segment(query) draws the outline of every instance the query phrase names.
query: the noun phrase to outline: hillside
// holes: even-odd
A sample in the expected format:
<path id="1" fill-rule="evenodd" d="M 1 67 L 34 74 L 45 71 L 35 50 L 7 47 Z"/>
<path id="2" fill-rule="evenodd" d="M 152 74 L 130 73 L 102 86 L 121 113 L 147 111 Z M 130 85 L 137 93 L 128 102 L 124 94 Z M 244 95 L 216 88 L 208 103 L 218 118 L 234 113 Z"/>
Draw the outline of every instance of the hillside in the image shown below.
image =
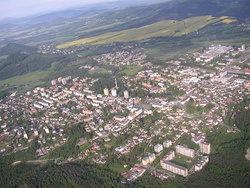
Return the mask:
<path id="1" fill-rule="evenodd" d="M 124 42 L 160 36 L 176 36 L 174 32 L 188 28 L 176 27 L 176 24 L 190 20 L 195 20 L 201 17 L 212 16 L 218 18 L 226 16 L 236 18 L 240 22 L 249 16 L 250 9 L 249 2 L 245 0 L 235 2 L 232 0 L 226 2 L 222 0 L 212 0 L 214 1 L 198 0 L 193 1 L 187 0 L 179 0 L 177 1 L 172 1 L 164 3 L 147 6 L 133 7 L 128 9 L 104 13 L 95 18 L 104 19 L 103 21 L 109 20 L 110 24 L 102 27 L 97 27 L 90 30 L 83 29 L 82 31 L 78 29 L 76 37 L 83 39 L 78 41 L 77 40 L 58 47 L 61 48 L 76 44 L 91 42 L 97 44 L 103 44 L 113 42 Z M 207 22 L 203 22 L 202 27 L 194 24 L 186 31 L 181 32 L 177 35 L 187 34 L 191 32 L 196 31 L 212 23 Z M 147 28 L 158 26 L 160 22 L 164 25 L 159 29 L 164 30 L 156 33 L 151 33 Z M 165 31 L 164 24 L 164 20 L 168 24 L 172 21 L 173 25 L 171 25 L 172 29 Z M 140 34 L 136 32 L 140 30 Z M 139 37 L 133 35 L 136 33 L 135 35 L 139 35 Z M 102 42 L 99 41 L 100 38 Z"/>
<path id="2" fill-rule="evenodd" d="M 171 20 L 161 21 L 148 25 L 142 27 L 136 28 L 115 32 L 109 32 L 105 34 L 93 37 L 80 39 L 67 43 L 57 46 L 59 48 L 65 48 L 76 45 L 85 44 L 89 44 L 93 45 L 100 44 L 107 44 L 117 42 L 124 42 L 137 41 L 154 37 L 162 37 L 166 36 L 169 37 L 173 37 L 185 35 L 196 31 L 208 25 L 213 24 L 227 23 L 231 23 L 236 21 L 236 19 L 227 17 L 223 17 L 217 18 L 210 16 L 202 16 L 198 17 L 194 17 L 179 21 L 175 20 Z"/>
<path id="3" fill-rule="evenodd" d="M 204 0 L 177 0 L 154 5 L 148 6 L 142 6 L 134 7 L 127 9 L 111 12 L 101 14 L 98 18 L 105 18 L 105 20 L 110 20 L 122 22 L 119 25 L 109 29 L 103 29 L 95 32 L 91 34 L 83 33 L 85 34 L 79 37 L 88 37 L 91 35 L 95 35 L 104 33 L 109 32 L 119 31 L 127 29 L 136 28 L 151 24 L 159 21 L 168 20 L 182 20 L 193 17 L 211 15 L 217 17 L 225 16 L 234 17 L 241 21 L 248 17 L 249 17 L 250 8 L 250 2 L 246 0 L 242 0 L 236 2 L 232 0 L 227 1 L 221 0 L 214 0 L 210 1 Z"/>
<path id="4" fill-rule="evenodd" d="M 16 53 L 34 53 L 37 49 L 34 47 L 20 44 L 14 43 L 10 43 L 5 46 L 1 48 L 0 49 L 0 56 L 13 54 Z"/>
<path id="5" fill-rule="evenodd" d="M 0 62 L 0 80 L 3 80 L 14 76 L 21 75 L 39 70 L 46 70 L 50 68 L 53 62 L 57 62 L 65 58 L 65 56 L 59 55 L 52 55 L 32 54 L 14 53 L 10 55 L 5 59 L 1 61 Z"/>
<path id="6" fill-rule="evenodd" d="M 23 19 L 18 21 L 12 21 L 8 23 L 2 23 L 2 27 L 0 27 L 0 45 L 4 45 L 11 42 L 15 42 L 32 45 L 34 46 L 39 44 L 50 43 L 60 44 L 82 38 L 87 38 L 104 34 L 111 32 L 114 32 L 137 28 L 156 23 L 156 22 L 168 20 L 175 20 L 179 21 L 200 16 L 212 16 L 218 18 L 223 16 L 234 17 L 240 22 L 249 17 L 250 7 L 250 2 L 247 0 L 233 1 L 235 0 L 213 0 L 209 1 L 205 0 L 174 0 L 156 4 L 136 6 L 135 2 L 133 7 L 127 8 L 132 3 L 122 1 L 122 4 L 118 6 L 118 4 L 114 2 L 113 4 L 105 4 L 105 6 L 93 8 L 93 7 L 80 8 L 76 10 L 58 12 L 32 18 Z"/>

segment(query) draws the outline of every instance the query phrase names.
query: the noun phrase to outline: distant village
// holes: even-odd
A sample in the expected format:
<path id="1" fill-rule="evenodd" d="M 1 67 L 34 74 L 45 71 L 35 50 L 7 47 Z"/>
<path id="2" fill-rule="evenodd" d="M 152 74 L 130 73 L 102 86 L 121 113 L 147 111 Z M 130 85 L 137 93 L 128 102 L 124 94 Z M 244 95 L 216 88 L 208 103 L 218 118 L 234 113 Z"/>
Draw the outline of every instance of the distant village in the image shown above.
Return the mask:
<path id="1" fill-rule="evenodd" d="M 230 46 L 215 44 L 201 51 L 191 54 L 185 58 L 178 59 L 165 62 L 166 66 L 162 67 L 146 61 L 146 56 L 142 50 L 133 50 L 104 54 L 94 58 L 101 65 L 108 65 L 119 66 L 126 65 L 144 67 L 133 76 L 122 76 L 122 81 L 127 89 L 118 94 L 119 86 L 115 77 L 113 88 L 105 88 L 102 93 L 95 93 L 91 88 L 100 78 L 66 76 L 51 80 L 50 87 L 39 87 L 20 95 L 13 94 L 0 101 L 0 125 L 2 130 L 0 137 L 0 154 L 5 154 L 27 149 L 32 142 L 37 142 L 40 147 L 36 152 L 37 157 L 45 156 L 56 148 L 65 144 L 69 138 L 65 129 L 76 124 L 82 124 L 86 134 L 94 133 L 91 138 L 82 137 L 77 144 L 83 150 L 76 156 L 68 156 L 67 161 L 89 159 L 94 162 L 100 164 L 106 163 L 109 156 L 102 151 L 110 147 L 118 159 L 122 156 L 128 154 L 136 147 L 143 143 L 146 144 L 145 151 L 139 155 L 136 164 L 124 164 L 123 179 L 122 183 L 130 183 L 148 171 L 154 176 L 164 179 L 178 175 L 185 177 L 202 169 L 209 161 L 209 155 L 212 151 L 212 145 L 206 140 L 207 132 L 216 130 L 221 126 L 226 127 L 229 135 L 237 131 L 237 127 L 230 127 L 224 124 L 223 120 L 226 115 L 229 105 L 241 102 L 245 96 L 249 96 L 250 92 L 249 68 L 250 49 L 243 45 L 238 50 Z M 144 98 L 137 96 L 132 98 L 130 94 L 139 89 L 149 94 Z M 139 120 L 152 118 L 155 114 L 159 114 L 159 118 L 153 123 L 142 122 Z M 191 101 L 200 111 L 188 112 L 188 105 Z M 124 135 L 129 135 L 120 145 L 111 141 L 119 138 Z M 191 145 L 180 141 L 185 135 L 189 135 Z M 189 66 L 184 66 L 191 57 L 196 64 Z M 51 49 L 45 46 L 39 50 L 46 52 Z M 20 124 L 13 126 L 17 120 Z M 152 141 L 157 137 L 157 143 Z M 209 70 L 203 67 L 212 67 Z M 90 65 L 89 69 L 94 68 Z"/>

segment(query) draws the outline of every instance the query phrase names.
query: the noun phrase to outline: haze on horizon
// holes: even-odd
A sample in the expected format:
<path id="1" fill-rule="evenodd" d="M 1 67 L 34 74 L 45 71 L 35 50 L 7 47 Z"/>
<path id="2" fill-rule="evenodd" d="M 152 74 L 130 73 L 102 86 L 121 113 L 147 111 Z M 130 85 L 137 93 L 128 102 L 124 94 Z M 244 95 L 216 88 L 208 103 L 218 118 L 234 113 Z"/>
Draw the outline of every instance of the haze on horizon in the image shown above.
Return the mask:
<path id="1" fill-rule="evenodd" d="M 77 6 L 82 6 L 88 4 L 92 4 L 106 2 L 119 1 L 121 0 L 68 0 L 0 0 L 0 20 L 2 20 L 8 18 L 17 18 L 29 16 L 44 13 L 61 10 L 71 8 L 73 8 Z"/>

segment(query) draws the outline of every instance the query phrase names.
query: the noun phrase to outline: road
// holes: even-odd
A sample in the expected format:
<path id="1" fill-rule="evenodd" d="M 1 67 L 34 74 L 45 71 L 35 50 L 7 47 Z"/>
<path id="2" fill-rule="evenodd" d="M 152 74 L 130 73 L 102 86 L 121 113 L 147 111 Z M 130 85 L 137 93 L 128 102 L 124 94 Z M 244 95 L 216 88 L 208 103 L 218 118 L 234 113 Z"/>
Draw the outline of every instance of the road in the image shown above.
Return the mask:
<path id="1" fill-rule="evenodd" d="M 36 160 L 22 161 L 16 161 L 11 164 L 14 166 L 18 164 L 23 162 L 30 163 L 41 163 L 49 161 L 53 161 L 58 160 L 61 158 L 58 158 L 54 159 L 49 159 L 39 160 L 41 159 Z"/>

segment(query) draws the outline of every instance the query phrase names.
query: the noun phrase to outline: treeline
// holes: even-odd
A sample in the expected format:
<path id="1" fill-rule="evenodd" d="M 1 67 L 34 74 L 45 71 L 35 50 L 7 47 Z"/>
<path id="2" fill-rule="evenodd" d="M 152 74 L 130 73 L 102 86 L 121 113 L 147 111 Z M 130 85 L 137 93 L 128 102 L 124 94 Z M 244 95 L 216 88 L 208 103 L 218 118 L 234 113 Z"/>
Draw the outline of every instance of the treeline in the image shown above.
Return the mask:
<path id="1" fill-rule="evenodd" d="M 40 70 L 45 70 L 51 67 L 51 63 L 60 61 L 66 57 L 63 55 L 51 55 L 33 54 L 27 55 L 29 54 L 16 53 L 14 54 L 9 55 L 9 57 L 5 59 L 0 62 L 0 80 L 6 79 L 15 76 L 24 74 L 30 72 Z"/>
<path id="2" fill-rule="evenodd" d="M 191 175 L 184 183 L 183 187 L 232 187 L 239 188 L 237 187 L 245 188 L 250 187 L 250 163 L 245 157 L 247 148 L 250 148 L 250 133 L 249 129 L 250 123 L 250 107 L 249 109 L 250 100 L 246 97 L 242 102 L 231 107 L 226 118 L 226 122 L 232 125 L 236 125 L 240 131 L 233 133 L 227 133 L 225 128 L 219 128 L 214 132 L 210 132 L 207 136 L 207 138 L 211 144 L 212 148 L 212 152 L 209 156 L 209 163 L 199 172 L 195 173 L 195 175 Z"/>
<path id="3" fill-rule="evenodd" d="M 35 53 L 37 49 L 36 47 L 30 46 L 19 44 L 14 43 L 10 43 L 0 49 L 0 56 L 13 54 L 18 53 L 22 53 L 20 52 L 27 53 Z"/>
<path id="4" fill-rule="evenodd" d="M 37 165 L 25 163 L 18 164 L 15 166 L 4 165 L 0 160 L 1 167 L 0 186 L 2 188 L 19 187 L 23 186 L 28 187 L 69 187 L 67 188 L 74 187 L 123 187 L 120 183 L 121 177 L 107 168 L 100 166 L 89 164 L 83 163 L 79 163 L 63 164 L 59 166 L 51 162 L 51 163 L 44 165 Z"/>
<path id="5" fill-rule="evenodd" d="M 226 143 L 224 142 L 216 146 L 214 153 L 209 156 L 209 162 L 204 168 L 204 169 L 187 178 L 187 180 L 183 182 L 183 187 L 195 187 L 199 188 L 206 187 L 227 187 L 236 188 L 240 187 L 242 188 L 246 188 L 250 186 L 250 173 L 249 175 L 250 167 L 250 163 L 244 157 L 246 153 L 245 147 L 250 144 L 248 139 L 247 143 L 243 138 L 236 138 Z M 214 137 L 209 137 L 209 139 L 213 138 L 219 140 L 223 137 L 230 137 L 230 135 L 224 135 L 220 134 Z"/>
<path id="6" fill-rule="evenodd" d="M 245 97 L 242 102 L 233 106 L 233 105 L 231 106 L 229 112 L 228 110 L 227 115 L 224 119 L 224 122 L 229 125 L 231 126 L 235 126 L 240 129 L 242 133 L 246 138 L 247 139 L 249 139 L 250 133 L 250 98 Z"/>
<path id="7" fill-rule="evenodd" d="M 65 130 L 68 136 L 68 139 L 66 143 L 50 152 L 46 157 L 47 158 L 61 158 L 66 160 L 69 156 L 74 156 L 75 158 L 80 151 L 79 148 L 80 147 L 76 145 L 80 138 L 85 138 L 89 139 L 89 135 L 92 133 L 86 133 L 84 127 L 84 125 L 79 123 L 80 124 L 73 125 Z"/>

